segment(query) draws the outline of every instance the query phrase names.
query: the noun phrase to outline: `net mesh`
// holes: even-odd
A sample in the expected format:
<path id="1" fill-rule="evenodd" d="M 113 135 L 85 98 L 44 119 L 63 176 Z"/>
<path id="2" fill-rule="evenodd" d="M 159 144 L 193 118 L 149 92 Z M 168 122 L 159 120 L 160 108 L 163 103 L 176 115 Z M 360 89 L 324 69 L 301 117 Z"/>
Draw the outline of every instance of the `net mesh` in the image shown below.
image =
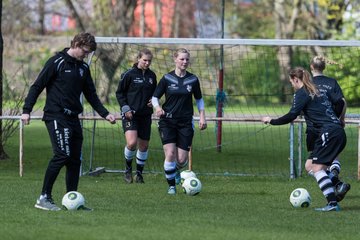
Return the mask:
<path id="1" fill-rule="evenodd" d="M 98 39 L 98 48 L 91 60 L 91 69 L 98 93 L 107 104 L 110 110 L 119 116 L 120 109 L 115 98 L 116 89 L 120 79 L 120 74 L 132 66 L 140 49 L 147 48 L 151 50 L 154 56 L 151 67 L 159 79 L 166 73 L 174 69 L 172 52 L 182 46 L 191 52 L 191 64 L 188 70 L 199 77 L 206 107 L 206 115 L 208 119 L 208 130 L 200 131 L 196 128 L 192 147 L 193 169 L 199 174 L 273 175 L 289 176 L 289 159 L 294 159 L 296 176 L 302 173 L 302 166 L 307 155 L 304 143 L 304 124 L 298 133 L 299 124 L 295 122 L 294 139 L 290 139 L 290 125 L 280 126 L 265 126 L 260 121 L 261 116 L 269 115 L 274 117 L 283 115 L 289 110 L 293 93 L 287 74 L 288 69 L 295 66 L 308 67 L 311 58 L 316 55 L 323 55 L 337 64 L 327 66 L 325 74 L 338 79 L 350 106 L 347 115 L 350 121 L 346 128 L 348 139 L 347 147 L 341 156 L 347 160 L 343 167 L 348 175 L 356 175 L 357 137 L 357 121 L 360 113 L 358 106 L 360 95 L 360 78 L 357 64 L 360 54 L 358 45 L 353 46 L 310 44 L 306 42 L 294 44 L 280 42 L 266 45 L 248 42 L 216 44 L 194 44 L 185 40 L 174 43 L 167 43 L 163 40 L 155 43 L 121 42 L 118 38 L 115 42 Z M 87 120 L 82 123 L 84 128 L 83 169 L 86 173 L 98 167 L 104 167 L 109 171 L 122 171 L 124 167 L 123 151 L 125 142 L 120 121 L 114 126 L 103 121 Z M 162 172 L 164 155 L 157 128 L 156 119 L 154 119 L 149 151 L 149 157 L 144 172 Z M 85 103 L 84 115 L 93 115 L 92 109 Z M 219 88 L 219 79 L 223 79 L 223 89 Z M 291 145 L 294 149 L 291 153 Z"/>

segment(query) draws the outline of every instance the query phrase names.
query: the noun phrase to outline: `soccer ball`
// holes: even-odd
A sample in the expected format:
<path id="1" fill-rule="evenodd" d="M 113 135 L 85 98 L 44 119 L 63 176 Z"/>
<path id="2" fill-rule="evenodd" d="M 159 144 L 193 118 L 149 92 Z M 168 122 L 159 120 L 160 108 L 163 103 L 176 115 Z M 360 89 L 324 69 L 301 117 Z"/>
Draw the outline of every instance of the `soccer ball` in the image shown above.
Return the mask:
<path id="1" fill-rule="evenodd" d="M 189 170 L 185 170 L 181 172 L 180 175 L 181 179 L 181 183 L 183 183 L 185 179 L 189 178 L 190 177 L 196 177 L 196 175 L 193 171 Z"/>
<path id="2" fill-rule="evenodd" d="M 187 177 L 182 184 L 183 192 L 188 195 L 193 196 L 199 194 L 202 188 L 202 185 L 199 179 L 195 177 Z"/>
<path id="3" fill-rule="evenodd" d="M 85 204 L 85 200 L 82 194 L 76 191 L 70 191 L 63 196 L 62 201 L 62 205 L 68 210 L 77 210 Z"/>
<path id="4" fill-rule="evenodd" d="M 294 190 L 293 190 L 291 194 L 290 195 L 290 202 L 294 208 L 306 208 L 310 206 L 311 202 L 311 198 L 309 193 L 306 189 L 302 188 L 298 188 Z"/>

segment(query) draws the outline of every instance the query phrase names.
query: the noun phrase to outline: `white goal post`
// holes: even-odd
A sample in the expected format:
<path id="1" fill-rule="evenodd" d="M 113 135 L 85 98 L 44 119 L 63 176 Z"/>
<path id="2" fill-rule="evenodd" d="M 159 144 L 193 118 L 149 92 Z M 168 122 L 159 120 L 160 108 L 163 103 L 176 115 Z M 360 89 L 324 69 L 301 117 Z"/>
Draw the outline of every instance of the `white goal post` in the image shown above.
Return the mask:
<path id="1" fill-rule="evenodd" d="M 271 106 L 266 112 L 253 112 L 248 106 L 257 102 L 269 101 L 273 104 L 278 104 L 276 97 L 267 96 L 262 92 L 251 89 L 251 83 L 254 72 L 258 71 L 257 77 L 267 73 L 269 77 L 279 76 L 287 81 L 287 70 L 297 64 L 307 67 L 312 56 L 316 54 L 322 54 L 339 63 L 346 68 L 351 68 L 343 58 L 350 54 L 359 55 L 360 41 L 354 40 L 298 40 L 276 39 L 218 39 L 196 38 L 150 38 L 116 37 L 105 37 L 97 36 L 96 40 L 100 49 L 104 49 L 108 53 L 113 54 L 117 52 L 124 55 L 124 59 L 120 64 L 121 70 L 116 73 L 118 74 L 131 66 L 131 56 L 135 55 L 140 48 L 148 48 L 155 54 L 151 68 L 158 74 L 158 78 L 173 67 L 171 56 L 173 50 L 179 47 L 184 47 L 190 50 L 192 62 L 190 71 L 200 76 L 203 92 L 206 96 L 206 102 L 213 102 L 216 106 L 214 112 L 207 111 L 207 119 L 214 122 L 215 140 L 214 145 L 201 146 L 200 151 L 216 148 L 216 152 L 221 152 L 228 142 L 230 145 L 242 143 L 246 140 L 249 145 L 256 145 L 257 141 L 249 138 L 257 138 L 259 134 L 260 115 L 264 113 L 279 116 L 279 112 Z M 299 131 L 297 139 L 290 139 L 289 157 L 290 161 L 290 177 L 301 176 L 303 158 L 305 157 L 303 140 Z M 222 127 L 234 126 L 238 123 L 253 129 L 245 133 L 245 137 L 229 137 L 228 134 L 244 135 L 244 132 L 222 132 Z M 347 123 L 353 126 L 358 126 L 360 112 L 349 113 Z M 292 92 L 285 85 L 285 96 L 279 97 L 286 101 L 291 98 Z M 349 86 L 350 80 L 339 76 L 340 84 Z M 193 152 L 198 152 L 200 143 L 195 140 Z M 238 165 L 241 169 L 240 159 L 244 157 L 239 155 L 239 159 L 230 164 Z M 281 84 L 275 87 L 268 84 L 272 90 L 282 88 Z M 297 154 L 298 163 L 294 163 L 294 154 Z M 337 70 L 333 70 L 330 74 L 336 73 L 333 77 L 337 78 Z M 291 126 L 289 138 L 291 138 L 291 132 L 295 131 Z M 298 142 L 298 148 L 291 147 Z M 304 59 L 296 59 L 296 55 L 300 56 Z M 271 81 L 279 82 L 278 78 Z M 288 111 L 289 104 L 285 104 L 286 107 Z M 103 59 L 99 57 L 95 62 Z M 252 72 L 245 72 L 251 68 Z M 98 83 L 104 79 L 100 77 Z M 222 172 L 231 172 L 226 169 Z M 250 150 L 256 153 L 256 149 Z M 158 137 L 153 135 L 152 139 Z M 196 157 L 194 163 L 198 161 Z M 237 83 L 233 82 L 239 79 Z M 222 108 L 226 103 L 226 107 Z"/>

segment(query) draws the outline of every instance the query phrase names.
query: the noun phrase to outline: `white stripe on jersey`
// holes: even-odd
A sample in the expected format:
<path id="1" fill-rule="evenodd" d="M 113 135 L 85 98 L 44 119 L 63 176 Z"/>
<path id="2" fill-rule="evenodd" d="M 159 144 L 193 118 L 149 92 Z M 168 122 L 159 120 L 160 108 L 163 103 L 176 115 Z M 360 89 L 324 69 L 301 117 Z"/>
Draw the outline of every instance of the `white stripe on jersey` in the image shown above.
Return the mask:
<path id="1" fill-rule="evenodd" d="M 193 75 L 189 77 L 184 80 L 184 85 L 190 84 L 196 81 L 197 79 L 197 77 Z"/>
<path id="2" fill-rule="evenodd" d="M 165 79 L 175 84 L 178 84 L 178 79 L 175 77 L 169 74 L 165 74 L 164 77 Z"/>

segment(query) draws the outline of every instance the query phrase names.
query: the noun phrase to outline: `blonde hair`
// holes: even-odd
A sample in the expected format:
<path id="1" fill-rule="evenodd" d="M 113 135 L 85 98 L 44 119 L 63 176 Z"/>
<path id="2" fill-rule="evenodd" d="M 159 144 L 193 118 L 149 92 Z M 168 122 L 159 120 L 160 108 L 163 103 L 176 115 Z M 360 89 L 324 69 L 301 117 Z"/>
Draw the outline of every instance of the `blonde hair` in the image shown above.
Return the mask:
<path id="1" fill-rule="evenodd" d="M 176 58 L 177 58 L 180 53 L 187 53 L 189 56 L 190 58 L 190 54 L 189 50 L 188 50 L 184 48 L 178 48 L 180 49 L 176 49 L 173 54 L 173 57 Z"/>
<path id="2" fill-rule="evenodd" d="M 319 55 L 320 56 L 316 56 L 311 60 L 310 65 L 316 70 L 322 72 L 326 68 L 326 64 L 334 65 L 338 65 L 341 69 L 343 66 L 343 65 L 338 63 L 338 62 L 328 59 L 323 56 Z"/>
<path id="3" fill-rule="evenodd" d="M 316 86 L 313 82 L 310 74 L 308 71 L 301 67 L 297 67 L 289 71 L 289 77 L 293 80 L 295 77 L 299 79 L 303 82 L 305 88 L 309 93 L 312 98 L 316 95 L 318 96 L 319 95 L 319 91 Z"/>

